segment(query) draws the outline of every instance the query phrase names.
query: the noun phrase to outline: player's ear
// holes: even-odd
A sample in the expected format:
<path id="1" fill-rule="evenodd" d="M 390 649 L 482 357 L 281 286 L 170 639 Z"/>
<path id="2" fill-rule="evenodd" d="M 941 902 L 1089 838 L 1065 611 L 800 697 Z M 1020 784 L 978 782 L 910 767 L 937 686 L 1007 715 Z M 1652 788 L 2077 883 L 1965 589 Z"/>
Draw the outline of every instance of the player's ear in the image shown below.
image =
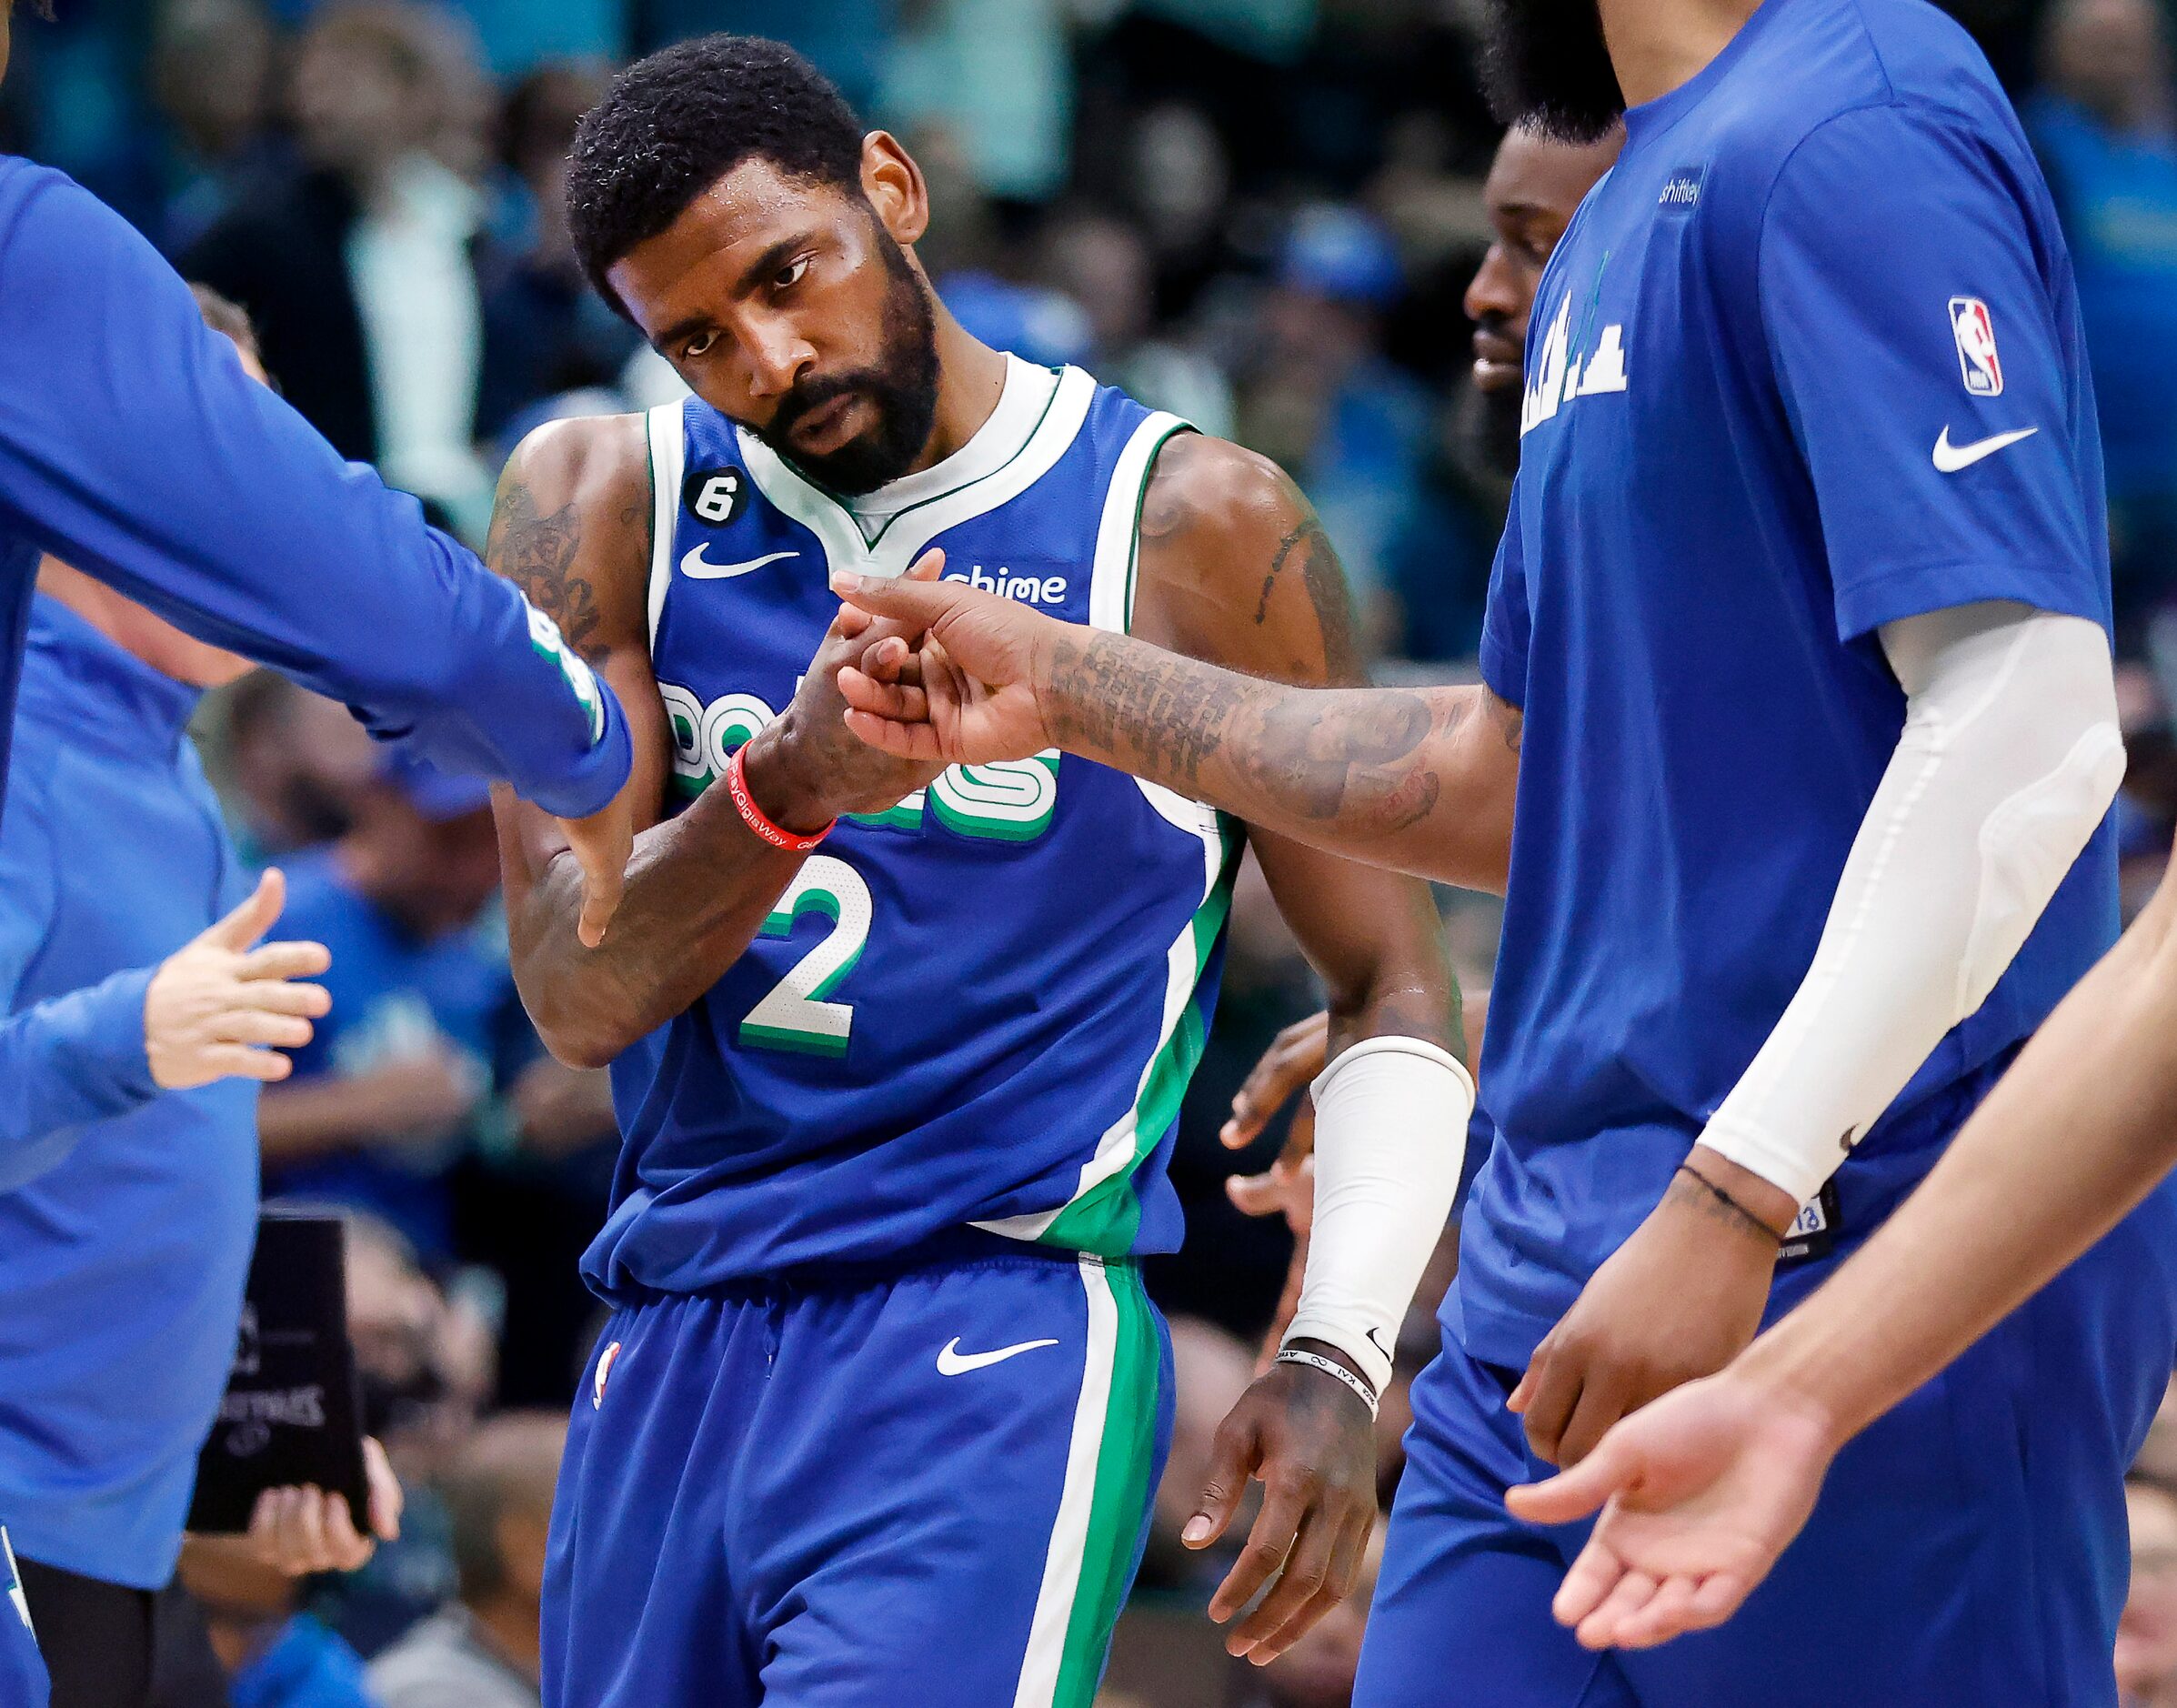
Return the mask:
<path id="1" fill-rule="evenodd" d="M 880 130 L 869 133 L 864 140 L 861 176 L 863 191 L 888 233 L 901 245 L 912 245 L 926 232 L 928 223 L 928 187 L 918 166 L 895 136 Z"/>

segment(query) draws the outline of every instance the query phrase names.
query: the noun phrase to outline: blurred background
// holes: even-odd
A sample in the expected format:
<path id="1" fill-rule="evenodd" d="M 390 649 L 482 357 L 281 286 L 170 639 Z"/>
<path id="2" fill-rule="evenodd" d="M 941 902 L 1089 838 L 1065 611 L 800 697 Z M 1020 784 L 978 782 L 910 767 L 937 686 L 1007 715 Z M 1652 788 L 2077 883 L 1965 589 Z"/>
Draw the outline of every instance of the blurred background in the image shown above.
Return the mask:
<path id="1" fill-rule="evenodd" d="M 937 206 L 922 255 L 948 305 L 980 337 L 1042 362 L 1070 362 L 1281 460 L 1313 497 L 1346 563 L 1380 678 L 1468 676 L 1515 447 L 1473 389 L 1469 287 L 1495 240 L 1499 267 L 1555 235 L 1492 228 L 1483 186 L 1499 143 L 1473 75 L 1479 0 L 60 0 L 55 22 L 18 16 L 15 67 L 0 95 L 0 146 L 67 170 L 134 221 L 182 270 L 247 307 L 276 382 L 320 430 L 479 545 L 497 468 L 515 440 L 546 417 L 642 407 L 677 395 L 677 380 L 584 287 L 564 228 L 561 164 L 575 126 L 618 63 L 688 34 L 731 28 L 793 42 L 921 160 Z M 551 1063 L 527 1028 L 507 968 L 491 825 L 479 790 L 384 769 L 344 711 L 264 675 L 213 698 L 199 732 L 246 846 L 306 879 L 283 931 L 333 944 L 335 1014 L 262 1108 L 266 1191 L 352 1209 L 351 1294 L 370 1417 L 412 1488 L 406 1534 L 354 1580 L 296 1587 L 213 1559 L 185 1571 L 226 1675 L 170 1680 L 174 1704 L 499 1708 L 534 1703 L 536 1592 L 560 1423 L 596 1325 L 575 1266 L 602 1215 L 615 1142 L 603 1080 Z M 2107 450 L 2132 775 L 2121 809 L 2128 897 L 2144 899 L 2166 857 L 2177 797 L 2177 97 L 2159 0 L 1967 0 L 1951 7 L 1975 32 L 2025 113 L 2063 210 L 2082 283 Z M 1112 1705 L 1333 1708 L 1347 1702 L 1363 1611 L 1349 1607 L 1266 1672 L 1227 1662 L 1199 1612 L 1224 1563 L 1178 1548 L 1211 1429 L 1250 1377 L 1291 1253 L 1284 1223 L 1238 1215 L 1224 1180 L 1268 1166 L 1284 1125 L 1235 1156 L 1216 1137 L 1233 1090 L 1277 1030 L 1317 1006 L 1310 978 L 1258 880 L 1241 886 L 1225 992 L 1173 1166 L 1191 1221 L 1189 1251 L 1151 1273 L 1178 1341 L 1181 1412 L 1168 1495 L 1105 1694 Z M 2134 1703 L 2177 1703 L 2177 1439 L 2157 1441 L 2136 1492 L 2143 1552 L 2121 1660 Z M 1492 905 L 1447 894 L 1444 906 L 1477 1025 L 1495 943 Z M 337 1696 L 313 1693 L 341 1668 L 267 1668 L 266 1656 L 352 1651 L 371 1665 Z M 1406 1368 L 1428 1356 L 1450 1250 L 1409 1325 Z M 1385 1499 L 1395 1483 L 1401 1400 L 1385 1404 Z"/>

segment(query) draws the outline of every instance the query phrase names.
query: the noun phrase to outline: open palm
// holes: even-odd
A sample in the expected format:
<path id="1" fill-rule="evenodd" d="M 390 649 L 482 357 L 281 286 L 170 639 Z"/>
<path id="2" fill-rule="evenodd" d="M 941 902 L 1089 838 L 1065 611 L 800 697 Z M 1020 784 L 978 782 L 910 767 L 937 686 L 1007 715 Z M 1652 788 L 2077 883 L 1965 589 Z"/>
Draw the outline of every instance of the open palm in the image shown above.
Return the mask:
<path id="1" fill-rule="evenodd" d="M 1601 1516 L 1556 1596 L 1553 1612 L 1588 1648 L 1643 1648 L 1724 1622 L 1764 1577 L 1810 1514 L 1834 1449 L 1820 1419 L 1783 1402 L 1776 1393 L 1728 1372 L 1677 1389 L 1615 1424 L 1589 1456 L 1571 1470 L 1541 1483 L 1511 1491 L 1507 1502 L 1515 1515 L 1537 1523 L 1568 1523 L 1601 1507 Z"/>

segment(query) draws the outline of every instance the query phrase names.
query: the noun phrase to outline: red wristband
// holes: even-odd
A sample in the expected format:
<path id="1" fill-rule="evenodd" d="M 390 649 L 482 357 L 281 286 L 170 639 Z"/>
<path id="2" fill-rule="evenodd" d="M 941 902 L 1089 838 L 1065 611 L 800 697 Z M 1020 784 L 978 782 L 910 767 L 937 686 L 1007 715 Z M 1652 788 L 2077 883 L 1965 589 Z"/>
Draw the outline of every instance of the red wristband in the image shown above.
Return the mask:
<path id="1" fill-rule="evenodd" d="M 735 750 L 728 762 L 727 779 L 729 793 L 743 822 L 766 843 L 788 852 L 807 853 L 819 845 L 836 826 L 835 819 L 811 835 L 801 836 L 775 824 L 754 801 L 745 779 L 746 744 Z"/>

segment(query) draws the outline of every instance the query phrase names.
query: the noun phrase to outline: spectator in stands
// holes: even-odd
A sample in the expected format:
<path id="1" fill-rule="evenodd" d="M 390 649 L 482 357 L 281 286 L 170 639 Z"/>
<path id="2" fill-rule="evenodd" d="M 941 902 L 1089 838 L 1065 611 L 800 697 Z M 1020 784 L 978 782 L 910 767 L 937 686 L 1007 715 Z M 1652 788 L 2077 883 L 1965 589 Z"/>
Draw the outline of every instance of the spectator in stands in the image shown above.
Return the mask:
<path id="1" fill-rule="evenodd" d="M 522 186 L 527 240 L 518 250 L 490 251 L 484 259 L 484 357 L 477 414 L 478 437 L 509 443 L 553 409 L 552 400 L 569 393 L 612 385 L 640 343 L 639 335 L 591 292 L 574 254 L 564 207 L 567 156 L 579 118 L 601 95 L 607 79 L 603 66 L 560 61 L 538 67 L 514 87 L 506 99 L 501 124 L 503 161 Z"/>
<path id="2" fill-rule="evenodd" d="M 185 267 L 255 314 L 266 362 L 297 407 L 347 457 L 376 462 L 388 481 L 438 503 L 457 525 L 475 534 L 487 517 L 492 479 L 473 448 L 486 334 L 476 259 L 485 208 L 482 194 L 444 163 L 482 147 L 462 144 L 456 132 L 474 126 L 475 79 L 441 17 L 403 0 L 345 0 L 317 13 L 297 45 L 290 95 L 300 158 L 293 168 L 236 204 L 186 252 Z"/>
<path id="3" fill-rule="evenodd" d="M 240 186 L 254 176 L 273 169 L 277 158 L 269 133 L 276 36 L 256 0 L 178 0 L 157 17 L 149 75 L 155 100 L 173 132 L 172 185 L 162 226 L 152 234 L 170 255 L 185 251 L 230 206 Z"/>
<path id="4" fill-rule="evenodd" d="M 2025 115 L 2062 213 L 2075 269 L 2099 412 L 2111 505 L 2112 558 L 2122 638 L 2135 631 L 2139 608 L 2177 588 L 2177 114 L 2172 105 L 2171 54 L 2164 19 L 2156 0 L 2058 0 L 2046 20 L 2042 46 L 2043 94 L 2029 104 Z"/>
<path id="5" fill-rule="evenodd" d="M 1392 552 L 1412 522 L 1433 421 L 1428 397 L 1417 379 L 1385 358 L 1381 345 L 1383 316 L 1403 290 L 1401 262 L 1389 235 L 1372 217 L 1350 206 L 1319 205 L 1301 210 L 1279 248 L 1274 288 L 1263 306 L 1256 365 L 1242 391 L 1241 437 L 1289 468 L 1312 499 L 1345 565 L 1374 652 L 1379 650 L 1387 628 Z"/>
<path id="6" fill-rule="evenodd" d="M 2135 1477 L 2126 1484 L 2126 1502 L 2132 1538 L 2132 1579 L 2116 1638 L 2115 1664 L 2123 1708 L 2171 1708 L 2177 1703 L 2177 1494 L 2164 1484 Z"/>
<path id="7" fill-rule="evenodd" d="M 192 1541 L 180 1558 L 180 1582 L 202 1609 L 212 1650 L 226 1675 L 228 1708 L 377 1708 L 366 1688 L 362 1663 L 349 1644 L 309 1613 L 299 1611 L 301 1598 L 296 1581 L 259 1562 L 246 1550 Z"/>
<path id="8" fill-rule="evenodd" d="M 1058 220 L 1044 243 L 1043 273 L 1048 283 L 1068 294 L 1087 314 L 1092 342 L 1083 362 L 1099 379 L 1124 389 L 1144 404 L 1179 415 L 1212 437 L 1230 437 L 1234 410 L 1230 385 L 1219 368 L 1199 353 L 1157 335 L 1153 263 L 1145 238 L 1135 226 L 1103 214 L 1080 212 Z"/>
<path id="9" fill-rule="evenodd" d="M 539 1610 L 551 1508 L 567 1426 L 563 1413 L 506 1413 L 487 1423 L 461 1451 L 442 1484 L 460 1583 L 458 1601 L 421 1624 L 371 1664 L 369 1680 L 384 1708 L 539 1708 Z"/>
<path id="10" fill-rule="evenodd" d="M 412 1247 L 389 1225 L 369 1215 L 353 1215 L 348 1219 L 347 1278 L 349 1328 L 357 1361 L 366 1429 L 381 1440 L 407 1496 L 398 1540 L 383 1545 L 361 1570 L 338 1580 L 316 1607 L 326 1623 L 367 1661 L 377 1656 L 450 1601 L 458 1588 L 450 1518 L 439 1487 L 473 1432 L 494 1381 L 492 1329 L 466 1287 L 449 1292 L 421 1267 Z"/>
<path id="11" fill-rule="evenodd" d="M 376 778 L 355 794 L 352 828 L 335 844 L 290 862 L 288 928 L 331 949 L 333 1010 L 296 1058 L 293 1078 L 262 1100 L 260 1128 L 267 1193 L 311 1197 L 367 1210 L 386 1219 L 430 1261 L 447 1258 L 453 1242 L 447 1173 L 474 1135 L 518 1013 L 500 924 L 492 911 L 499 871 L 487 788 L 477 779 L 448 776 L 388 750 Z"/>
<path id="12" fill-rule="evenodd" d="M 244 859 L 255 867 L 328 842 L 347 829 L 355 792 L 370 779 L 379 758 L 375 744 L 347 709 L 269 670 L 254 673 L 227 691 L 224 698 L 226 766 L 223 794 Z"/>

